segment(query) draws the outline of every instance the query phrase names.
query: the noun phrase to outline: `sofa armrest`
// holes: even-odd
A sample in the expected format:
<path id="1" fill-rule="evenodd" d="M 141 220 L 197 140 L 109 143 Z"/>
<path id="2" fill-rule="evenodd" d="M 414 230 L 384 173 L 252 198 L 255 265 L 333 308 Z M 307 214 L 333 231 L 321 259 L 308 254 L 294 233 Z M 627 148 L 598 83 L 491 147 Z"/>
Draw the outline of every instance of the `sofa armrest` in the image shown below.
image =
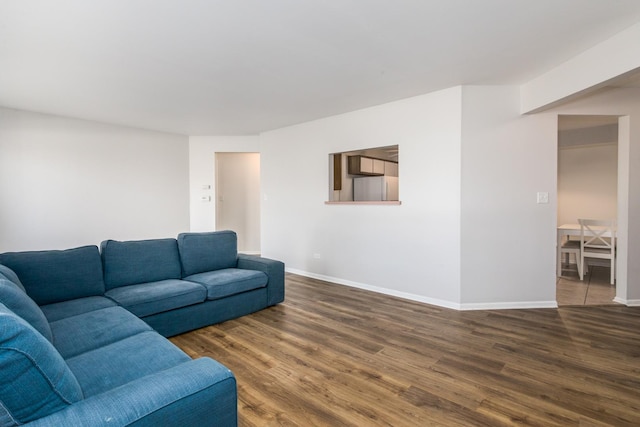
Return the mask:
<path id="1" fill-rule="evenodd" d="M 273 260 L 253 255 L 238 254 L 238 260 L 237 267 L 241 269 L 256 270 L 266 273 L 268 277 L 267 289 L 268 297 L 267 305 L 270 306 L 277 304 L 283 301 L 285 292 L 284 285 L 284 262 Z"/>
<path id="2" fill-rule="evenodd" d="M 60 411 L 27 424 L 29 426 L 139 426 L 237 426 L 237 394 L 235 378 L 230 370 L 212 359 L 204 357 L 152 374 L 106 392 L 75 403 Z"/>

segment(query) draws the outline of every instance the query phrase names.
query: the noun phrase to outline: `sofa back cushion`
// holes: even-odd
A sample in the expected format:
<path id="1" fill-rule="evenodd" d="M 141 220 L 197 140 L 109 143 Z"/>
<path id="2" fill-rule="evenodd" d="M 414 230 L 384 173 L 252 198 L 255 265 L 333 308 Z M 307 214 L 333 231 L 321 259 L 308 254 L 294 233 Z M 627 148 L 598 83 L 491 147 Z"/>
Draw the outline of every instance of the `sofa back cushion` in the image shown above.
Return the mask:
<path id="1" fill-rule="evenodd" d="M 235 232 L 231 231 L 215 231 L 217 232 L 193 233 L 183 233 L 179 234 L 177 239 L 182 266 L 183 277 L 208 271 L 212 271 L 227 268 L 235 268 L 237 265 L 237 236 Z"/>
<path id="2" fill-rule="evenodd" d="M 181 278 L 181 266 L 176 239 L 155 239 L 136 241 L 120 241 L 108 240 L 101 242 L 101 253 L 103 265 L 105 286 L 107 290 L 123 286 L 164 280 Z"/>
<path id="3" fill-rule="evenodd" d="M 14 283 L 15 284 L 21 289 L 26 292 L 26 291 L 15 272 L 8 267 L 0 264 L 0 278 L 4 278 Z"/>
<path id="4" fill-rule="evenodd" d="M 4 264 L 15 272 L 24 286 L 28 295 L 39 305 L 54 303 L 82 297 L 103 295 L 105 291 L 103 279 L 101 258 L 97 246 L 85 246 L 73 249 L 21 252 L 12 252 L 0 254 L 0 264 Z"/>
<path id="5" fill-rule="evenodd" d="M 0 362 L 0 425 L 19 425 L 54 413 L 83 398 L 82 391 L 75 377 L 61 356 L 49 341 L 48 341 L 29 324 L 2 304 L 0 304 Z"/>
<path id="6" fill-rule="evenodd" d="M 47 320 L 41 309 L 37 305 L 21 288 L 11 281 L 0 278 L 0 302 L 13 312 L 24 319 L 48 340 L 53 342 L 51 329 Z"/>

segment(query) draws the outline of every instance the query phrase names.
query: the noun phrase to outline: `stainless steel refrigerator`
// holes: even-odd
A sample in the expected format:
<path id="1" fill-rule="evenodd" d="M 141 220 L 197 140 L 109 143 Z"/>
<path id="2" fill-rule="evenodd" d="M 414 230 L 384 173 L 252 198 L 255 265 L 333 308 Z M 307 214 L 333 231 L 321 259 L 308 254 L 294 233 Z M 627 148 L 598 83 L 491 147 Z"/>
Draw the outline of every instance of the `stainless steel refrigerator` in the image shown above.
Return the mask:
<path id="1" fill-rule="evenodd" d="M 369 177 L 358 177 L 353 179 L 353 187 L 354 201 L 398 201 L 398 177 L 390 176 L 373 176 Z"/>

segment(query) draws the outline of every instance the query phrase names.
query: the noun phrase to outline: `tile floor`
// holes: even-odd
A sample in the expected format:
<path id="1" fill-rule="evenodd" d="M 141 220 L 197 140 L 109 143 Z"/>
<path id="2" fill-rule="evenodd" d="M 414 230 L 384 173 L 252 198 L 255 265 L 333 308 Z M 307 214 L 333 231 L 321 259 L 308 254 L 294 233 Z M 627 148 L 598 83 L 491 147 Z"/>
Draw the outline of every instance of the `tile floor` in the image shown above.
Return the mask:
<path id="1" fill-rule="evenodd" d="M 610 285 L 609 280 L 610 271 L 608 267 L 593 265 L 589 267 L 589 272 L 585 276 L 583 281 L 580 281 L 575 264 L 563 265 L 563 275 L 557 279 L 556 295 L 558 306 L 565 306 L 596 305 L 619 305 L 612 300 L 615 296 L 615 286 Z"/>

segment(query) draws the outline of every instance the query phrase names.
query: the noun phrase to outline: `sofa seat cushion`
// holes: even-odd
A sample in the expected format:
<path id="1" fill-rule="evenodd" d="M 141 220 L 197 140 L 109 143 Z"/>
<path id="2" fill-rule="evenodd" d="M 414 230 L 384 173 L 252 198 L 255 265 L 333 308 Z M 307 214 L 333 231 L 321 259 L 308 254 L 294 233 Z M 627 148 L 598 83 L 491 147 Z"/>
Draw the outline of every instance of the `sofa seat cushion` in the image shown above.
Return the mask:
<path id="1" fill-rule="evenodd" d="M 100 296 L 96 296 L 92 297 L 85 297 L 57 303 L 45 305 L 40 307 L 47 319 L 50 323 L 58 320 L 109 307 L 115 307 L 118 305 L 114 301 L 108 298 Z"/>
<path id="2" fill-rule="evenodd" d="M 105 290 L 103 278 L 102 263 L 97 246 L 93 245 L 64 250 L 29 251 L 23 252 L 9 252 L 0 254 L 0 263 L 8 267 L 16 273 L 29 296 L 39 305 L 44 305 L 83 297 L 103 295 Z"/>
<path id="3" fill-rule="evenodd" d="M 25 321 L 0 303 L 0 375 L 0 421 L 5 425 L 17 425 L 37 419 L 58 411 L 84 398 L 78 381 L 63 359 L 50 342 Z"/>
<path id="4" fill-rule="evenodd" d="M 70 369 L 75 375 L 86 398 L 102 393 L 148 375 L 173 367 L 191 360 L 187 355 L 165 338 L 153 331 L 146 331 L 71 358 L 66 360 Z"/>
<path id="5" fill-rule="evenodd" d="M 2 303 L 8 308 L 26 321 L 48 340 L 52 343 L 52 334 L 49 323 L 42 311 L 32 299 L 27 296 L 23 289 L 13 282 L 5 279 L 0 278 L 0 303 Z"/>
<path id="6" fill-rule="evenodd" d="M 264 287 L 267 285 L 268 277 L 265 273 L 258 271 L 232 268 L 225 269 L 201 273 L 185 277 L 183 279 L 203 284 L 207 290 L 207 300 L 213 300 L 218 299 L 248 291 Z"/>
<path id="7" fill-rule="evenodd" d="M 120 287 L 112 289 L 106 292 L 106 296 L 112 299 L 122 306 L 136 315 L 142 317 L 191 305 L 202 302 L 206 300 L 207 292 L 203 286 L 192 282 L 181 280 L 162 280 L 164 281 L 153 282 Z"/>
<path id="8" fill-rule="evenodd" d="M 105 286 L 107 290 L 122 286 L 181 278 L 181 266 L 176 239 L 169 238 L 165 239 L 154 239 L 135 241 L 122 241 L 106 240 L 101 243 L 101 254 L 103 265 Z"/>
<path id="9" fill-rule="evenodd" d="M 54 345 L 63 358 L 67 359 L 137 334 L 146 331 L 152 331 L 151 327 L 124 308 L 116 306 L 96 310 L 59 320 L 51 323 Z"/>

